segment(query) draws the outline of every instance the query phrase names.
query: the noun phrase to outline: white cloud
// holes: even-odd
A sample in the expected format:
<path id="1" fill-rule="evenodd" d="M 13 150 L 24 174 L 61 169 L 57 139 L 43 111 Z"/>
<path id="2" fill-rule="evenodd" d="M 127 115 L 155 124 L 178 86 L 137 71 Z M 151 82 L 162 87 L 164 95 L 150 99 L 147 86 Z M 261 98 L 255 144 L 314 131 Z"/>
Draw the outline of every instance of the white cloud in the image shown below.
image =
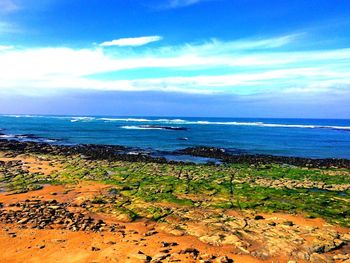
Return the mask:
<path id="1" fill-rule="evenodd" d="M 269 49 L 274 49 L 283 47 L 294 42 L 305 34 L 299 33 L 301 34 L 294 34 L 286 35 L 278 37 L 265 38 L 247 39 L 241 39 L 230 41 L 223 41 L 216 39 L 212 39 L 203 43 L 189 44 L 177 46 L 166 47 L 162 47 L 158 50 L 161 52 L 168 53 L 186 53 L 207 55 L 222 54 L 230 54 L 245 51 Z"/>
<path id="2" fill-rule="evenodd" d="M 104 47 L 115 46 L 120 46 L 118 47 L 125 46 L 142 46 L 150 43 L 155 42 L 162 40 L 162 37 L 160 36 L 143 36 L 145 37 L 126 38 L 122 38 L 114 40 L 101 43 L 100 46 Z"/>
<path id="3" fill-rule="evenodd" d="M 215 0 L 168 0 L 165 4 L 161 6 L 161 9 L 171 9 L 184 7 L 193 5 L 201 3 L 202 2 L 213 1 Z"/>
<path id="4" fill-rule="evenodd" d="M 187 45 L 176 47 L 165 47 L 136 50 L 131 54 L 112 52 L 99 47 L 90 49 L 54 48 L 18 49 L 7 46 L 0 46 L 0 91 L 8 90 L 13 93 L 43 94 L 64 89 L 120 90 L 126 91 L 143 90 L 192 92 L 203 93 L 228 92 L 235 93 L 252 93 L 258 90 L 263 91 L 279 90 L 283 89 L 290 92 L 307 92 L 311 90 L 322 92 L 341 85 L 346 85 L 350 83 L 350 49 L 303 51 L 296 52 L 282 51 L 279 47 L 293 38 L 282 37 L 278 38 L 261 40 L 258 44 L 253 41 L 233 41 L 229 42 L 213 41 L 199 45 Z M 147 76 L 139 73 L 148 68 L 152 69 Z M 119 72 L 118 78 L 114 78 L 109 72 Z M 130 70 L 132 74 L 126 73 L 122 70 Z M 270 46 L 279 41 L 275 48 Z M 316 88 L 325 86 L 329 88 Z M 98 74 L 103 74 L 106 78 Z"/>
<path id="5" fill-rule="evenodd" d="M 0 52 L 3 51 L 11 49 L 15 48 L 13 46 L 1 45 L 0 46 Z"/>

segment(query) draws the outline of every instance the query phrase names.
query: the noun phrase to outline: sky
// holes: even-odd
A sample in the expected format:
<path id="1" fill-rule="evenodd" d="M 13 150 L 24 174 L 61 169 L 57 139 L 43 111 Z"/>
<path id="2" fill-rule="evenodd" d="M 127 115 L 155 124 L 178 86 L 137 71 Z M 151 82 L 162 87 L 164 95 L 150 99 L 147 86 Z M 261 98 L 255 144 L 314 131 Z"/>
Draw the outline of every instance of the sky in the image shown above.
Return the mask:
<path id="1" fill-rule="evenodd" d="M 0 0 L 0 114 L 40 114 L 134 116 L 267 117 L 286 118 L 350 118 L 350 1 L 335 0 L 148 0 Z"/>

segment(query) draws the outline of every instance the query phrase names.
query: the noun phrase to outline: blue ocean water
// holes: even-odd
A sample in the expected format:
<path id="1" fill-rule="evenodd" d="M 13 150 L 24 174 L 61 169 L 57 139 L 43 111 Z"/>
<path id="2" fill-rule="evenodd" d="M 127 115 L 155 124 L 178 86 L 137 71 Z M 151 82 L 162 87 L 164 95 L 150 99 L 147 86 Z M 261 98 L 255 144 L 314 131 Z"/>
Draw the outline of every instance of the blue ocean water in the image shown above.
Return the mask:
<path id="1" fill-rule="evenodd" d="M 35 140 L 61 144 L 101 144 L 122 145 L 150 150 L 169 151 L 200 145 L 222 147 L 240 152 L 316 158 L 345 158 L 350 159 L 350 120 L 328 119 L 264 119 L 242 118 L 199 118 L 143 117 L 113 117 L 99 116 L 93 117 L 10 115 L 0 115 L 0 138 L 15 138 L 19 140 Z"/>

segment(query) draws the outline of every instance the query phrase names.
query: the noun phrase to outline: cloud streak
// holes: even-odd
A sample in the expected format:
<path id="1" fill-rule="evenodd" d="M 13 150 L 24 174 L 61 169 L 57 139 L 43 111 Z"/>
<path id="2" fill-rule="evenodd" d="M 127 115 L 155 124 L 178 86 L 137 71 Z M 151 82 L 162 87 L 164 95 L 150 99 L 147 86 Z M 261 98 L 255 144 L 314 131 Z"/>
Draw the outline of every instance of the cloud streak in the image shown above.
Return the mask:
<path id="1" fill-rule="evenodd" d="M 126 53 L 118 49 L 107 49 L 99 47 L 80 49 L 74 49 L 65 47 L 57 48 L 40 48 L 18 49 L 7 46 L 0 46 L 0 92 L 32 95 L 45 94 L 76 89 L 106 91 L 157 91 L 208 94 L 225 93 L 243 95 L 259 93 L 326 93 L 334 90 L 340 93 L 349 92 L 350 82 L 350 49 L 288 51 L 283 48 L 298 39 L 298 35 L 287 35 L 281 37 L 253 40 L 224 41 L 214 40 L 200 44 L 187 44 L 179 46 L 155 47 L 145 47 Z M 141 73 L 148 69 L 147 74 Z"/>
<path id="2" fill-rule="evenodd" d="M 19 31 L 19 29 L 13 24 L 7 22 L 1 21 L 0 22 L 0 35 L 5 34 L 11 33 L 15 33 Z"/>
<path id="3" fill-rule="evenodd" d="M 119 47 L 132 46 L 141 46 L 146 45 L 150 43 L 155 42 L 162 40 L 162 37 L 160 36 L 143 36 L 145 37 L 126 38 L 122 38 L 110 41 L 104 42 L 99 45 L 102 47 L 108 47 L 115 46 Z"/>
<path id="4" fill-rule="evenodd" d="M 214 0 L 168 0 L 168 1 L 165 5 L 161 6 L 161 9 L 170 9 L 181 8 L 185 7 L 190 6 L 204 2 L 212 1 Z"/>
<path id="5" fill-rule="evenodd" d="M 13 46 L 1 45 L 0 46 L 0 53 L 2 51 L 9 50 L 15 48 Z"/>

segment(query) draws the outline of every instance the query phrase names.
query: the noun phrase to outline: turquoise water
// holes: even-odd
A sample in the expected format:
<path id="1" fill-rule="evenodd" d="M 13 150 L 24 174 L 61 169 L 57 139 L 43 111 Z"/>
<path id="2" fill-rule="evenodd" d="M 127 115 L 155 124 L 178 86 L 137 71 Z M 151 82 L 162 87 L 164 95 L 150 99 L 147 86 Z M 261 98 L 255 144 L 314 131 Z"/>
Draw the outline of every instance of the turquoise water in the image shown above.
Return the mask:
<path id="1" fill-rule="evenodd" d="M 1 115 L 0 120 L 0 137 L 10 139 L 15 137 L 19 140 L 40 141 L 63 144 L 102 144 L 121 145 L 151 150 L 170 151 L 200 145 L 223 147 L 237 152 L 320 158 L 345 158 L 350 159 L 350 120 L 292 119 L 265 119 L 243 118 L 213 118 L 149 117 L 93 117 L 10 115 Z"/>

